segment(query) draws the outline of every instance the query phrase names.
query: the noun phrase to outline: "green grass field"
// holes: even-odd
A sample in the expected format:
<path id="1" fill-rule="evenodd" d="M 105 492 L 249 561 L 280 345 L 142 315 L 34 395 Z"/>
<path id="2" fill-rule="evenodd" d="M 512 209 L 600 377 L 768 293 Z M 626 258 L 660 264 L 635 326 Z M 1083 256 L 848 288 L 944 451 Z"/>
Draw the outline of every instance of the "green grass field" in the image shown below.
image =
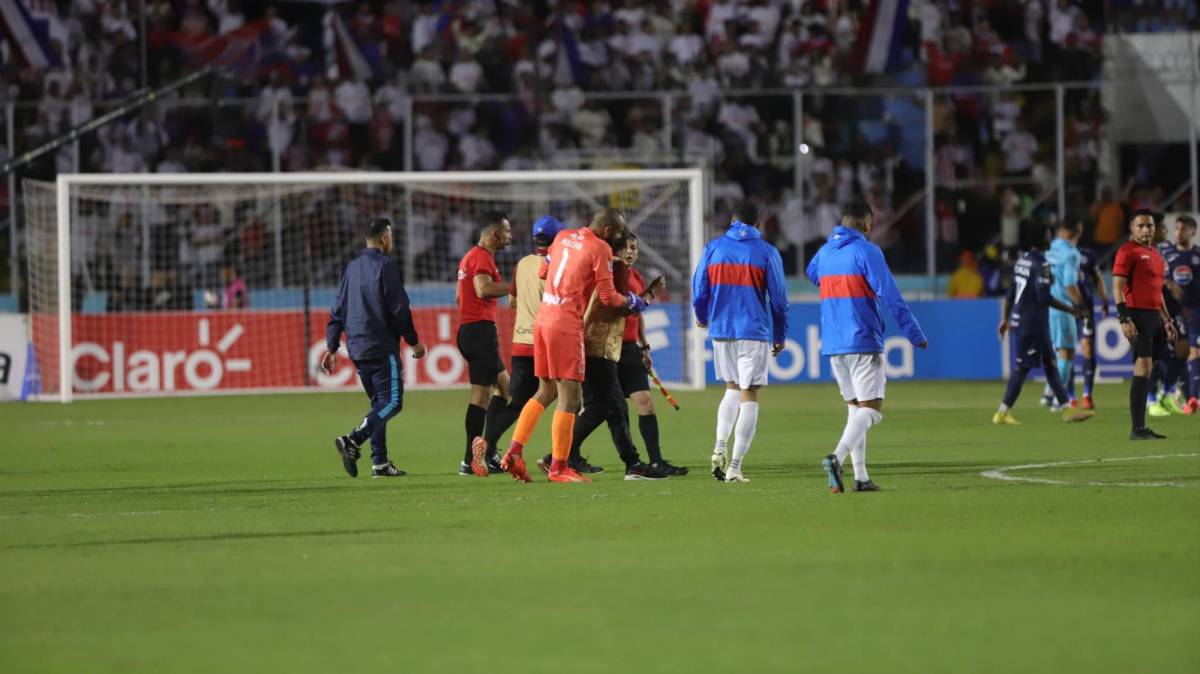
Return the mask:
<path id="1" fill-rule="evenodd" d="M 869 437 L 872 476 L 886 492 L 831 496 L 817 464 L 837 441 L 845 415 L 833 386 L 770 387 L 764 395 L 757 439 L 745 466 L 751 484 L 717 484 L 706 473 L 718 391 L 680 395 L 683 412 L 659 409 L 667 457 L 693 468 L 693 475 L 664 482 L 623 482 L 605 431 L 593 437 L 583 452 L 610 469 L 593 485 L 517 484 L 499 475 L 486 480 L 457 476 L 465 392 L 410 392 L 390 434 L 394 461 L 411 476 L 394 480 L 348 479 L 330 441 L 358 421 L 365 399 L 343 394 L 139 400 L 0 406 L 0 672 L 800 672 L 1200 672 L 1200 417 L 1153 420 L 1169 441 L 1130 443 L 1124 386 L 1102 386 L 1096 420 L 1066 426 L 1036 405 L 1032 383 L 1015 412 L 1025 426 L 999 429 L 989 424 L 1002 384 L 898 384 L 890 386 L 884 421 Z M 990 468 L 1057 463 L 1005 473 L 1054 483 L 1003 482 L 979 475 Z M 546 448 L 548 418 L 528 455 Z"/>

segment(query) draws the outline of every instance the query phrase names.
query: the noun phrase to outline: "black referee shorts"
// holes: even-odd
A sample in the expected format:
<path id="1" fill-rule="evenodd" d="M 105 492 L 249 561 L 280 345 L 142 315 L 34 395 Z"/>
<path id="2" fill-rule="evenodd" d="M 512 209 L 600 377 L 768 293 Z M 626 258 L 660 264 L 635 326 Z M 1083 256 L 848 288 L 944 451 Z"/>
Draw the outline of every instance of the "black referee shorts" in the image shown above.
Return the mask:
<path id="1" fill-rule="evenodd" d="M 617 374 L 624 397 L 630 397 L 633 393 L 649 390 L 648 376 L 643 365 L 641 348 L 635 343 L 627 342 L 622 345 L 619 361 L 617 365 L 618 370 Z"/>
<path id="2" fill-rule="evenodd" d="M 1137 337 L 1134 342 L 1133 347 L 1134 359 L 1147 357 L 1158 360 L 1168 357 L 1169 351 L 1166 336 L 1166 332 L 1159 310 L 1130 309 L 1129 312 L 1134 325 L 1137 330 Z"/>
<path id="3" fill-rule="evenodd" d="M 457 335 L 457 347 L 468 364 L 469 380 L 472 385 L 489 386 L 495 384 L 498 375 L 505 370 L 500 352 L 496 324 L 489 321 L 480 321 L 460 325 Z"/>

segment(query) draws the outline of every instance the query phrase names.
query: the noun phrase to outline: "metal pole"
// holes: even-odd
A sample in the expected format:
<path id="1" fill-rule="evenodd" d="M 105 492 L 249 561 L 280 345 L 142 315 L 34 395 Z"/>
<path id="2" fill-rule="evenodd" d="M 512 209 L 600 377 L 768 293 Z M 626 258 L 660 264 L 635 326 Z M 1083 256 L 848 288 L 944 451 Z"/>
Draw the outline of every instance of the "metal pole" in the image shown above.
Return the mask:
<path id="1" fill-rule="evenodd" d="M 803 181 L 802 164 L 804 156 L 800 151 L 800 147 L 803 143 L 803 93 L 796 90 L 793 94 L 793 146 L 792 151 L 794 158 L 793 180 L 794 182 L 793 189 L 799 201 L 803 212 Z"/>
<path id="2" fill-rule="evenodd" d="M 283 258 L 282 205 L 279 191 L 276 187 L 272 212 L 272 220 L 274 256 L 274 267 L 275 287 L 281 289 L 284 285 Z M 268 141 L 271 146 L 272 166 L 272 173 L 281 173 L 281 151 L 270 140 L 272 135 L 268 129 Z M 274 127 L 280 123 L 279 97 L 274 97 L 270 128 Z"/>
<path id="3" fill-rule="evenodd" d="M 413 97 L 406 94 L 405 101 L 405 110 L 403 123 L 404 151 L 404 160 L 403 164 L 405 173 L 413 171 L 413 164 L 414 120 L 414 110 Z"/>
<path id="4" fill-rule="evenodd" d="M 662 151 L 666 154 L 670 154 L 672 146 L 673 126 L 673 101 L 670 93 L 665 93 L 660 96 L 662 120 Z"/>
<path id="5" fill-rule="evenodd" d="M 934 282 L 936 275 L 936 243 L 935 198 L 936 179 L 935 170 L 934 123 L 934 92 L 926 88 L 925 95 L 925 126 L 926 136 L 925 159 L 926 207 L 926 237 L 927 275 L 930 281 L 930 290 L 935 292 Z"/>
<path id="6" fill-rule="evenodd" d="M 1055 86 L 1056 134 L 1056 177 L 1057 215 L 1060 222 L 1066 218 L 1065 168 L 1064 97 L 1064 87 L 1060 84 Z"/>
<path id="7" fill-rule="evenodd" d="M 1200 89 L 1197 85 L 1196 74 L 1194 69 L 1191 87 L 1190 106 L 1189 139 L 1190 170 L 1191 184 L 1191 195 L 1190 206 L 1193 214 L 1200 213 L 1200 169 L 1198 169 L 1198 125 L 1200 125 L 1200 105 L 1197 101 L 1197 95 L 1200 94 Z"/>
<path id="8" fill-rule="evenodd" d="M 18 269 L 19 259 L 18 252 L 19 246 L 17 222 L 17 190 L 15 172 L 10 172 L 7 176 L 9 215 L 10 281 L 9 290 L 15 296 L 19 297 L 17 286 L 19 276 Z M 10 101 L 5 107 L 7 147 L 11 157 L 15 153 L 14 104 Z"/>
<path id="9" fill-rule="evenodd" d="M 144 89 L 147 87 L 148 75 L 147 29 L 145 0 L 139 0 L 139 31 L 140 53 L 140 87 Z"/>

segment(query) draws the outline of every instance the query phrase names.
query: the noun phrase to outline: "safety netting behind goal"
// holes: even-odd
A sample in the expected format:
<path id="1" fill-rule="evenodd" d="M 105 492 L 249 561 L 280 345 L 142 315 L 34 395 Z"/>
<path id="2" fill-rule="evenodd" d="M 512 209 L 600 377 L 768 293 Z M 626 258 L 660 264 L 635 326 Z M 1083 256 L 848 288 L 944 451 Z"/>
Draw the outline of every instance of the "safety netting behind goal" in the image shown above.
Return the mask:
<path id="1" fill-rule="evenodd" d="M 668 283 L 668 298 L 645 313 L 646 329 L 662 379 L 696 386 L 689 360 L 698 357 L 689 342 L 689 283 L 692 249 L 687 178 L 647 179 L 631 172 L 628 179 L 485 182 L 323 182 L 307 173 L 287 184 L 256 183 L 254 179 L 216 184 L 138 184 L 136 175 L 121 184 L 89 184 L 85 175 L 65 185 L 70 248 L 68 293 L 61 293 L 59 267 L 66 259 L 58 234 L 56 184 L 27 180 L 24 187 L 29 258 L 31 323 L 37 379 L 33 388 L 43 398 L 64 399 L 79 395 L 198 393 L 358 386 L 353 369 L 345 358 L 331 376 L 316 367 L 342 266 L 363 249 L 362 226 L 369 217 L 390 216 L 396 224 L 395 258 L 401 264 L 427 357 L 417 362 L 404 350 L 408 386 L 451 386 L 466 383 L 466 367 L 454 344 L 457 321 L 454 286 L 459 258 L 474 244 L 480 221 L 489 210 L 503 210 L 513 223 L 513 243 L 495 257 L 506 281 L 518 260 L 532 251 L 531 224 L 542 215 L 554 215 L 570 227 L 582 226 L 601 207 L 621 208 L 642 245 L 638 268 L 648 280 L 662 273 Z M 512 312 L 502 300 L 498 326 L 505 359 L 509 358 Z M 60 324 L 70 317 L 70 353 L 60 346 Z M 71 392 L 60 386 L 62 368 L 70 372 Z M 63 311 L 60 297 L 70 297 L 70 312 Z"/>

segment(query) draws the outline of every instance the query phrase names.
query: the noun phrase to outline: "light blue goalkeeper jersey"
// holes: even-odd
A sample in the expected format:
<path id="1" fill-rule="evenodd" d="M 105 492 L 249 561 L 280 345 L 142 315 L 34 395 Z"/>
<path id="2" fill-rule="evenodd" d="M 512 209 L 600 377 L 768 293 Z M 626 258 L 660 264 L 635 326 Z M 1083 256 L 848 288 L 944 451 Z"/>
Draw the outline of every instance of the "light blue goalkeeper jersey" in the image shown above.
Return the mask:
<path id="1" fill-rule="evenodd" d="M 1052 243 L 1046 255 L 1046 259 L 1050 266 L 1053 277 L 1051 292 L 1053 297 L 1069 305 L 1075 303 L 1067 293 L 1067 288 L 1078 284 L 1081 255 L 1078 248 L 1062 237 L 1056 237 Z"/>

